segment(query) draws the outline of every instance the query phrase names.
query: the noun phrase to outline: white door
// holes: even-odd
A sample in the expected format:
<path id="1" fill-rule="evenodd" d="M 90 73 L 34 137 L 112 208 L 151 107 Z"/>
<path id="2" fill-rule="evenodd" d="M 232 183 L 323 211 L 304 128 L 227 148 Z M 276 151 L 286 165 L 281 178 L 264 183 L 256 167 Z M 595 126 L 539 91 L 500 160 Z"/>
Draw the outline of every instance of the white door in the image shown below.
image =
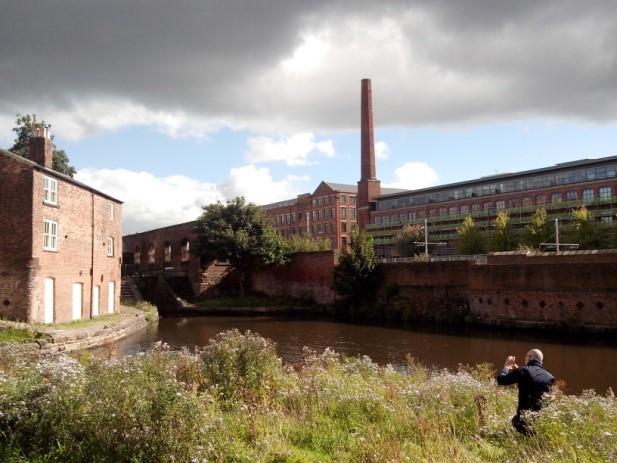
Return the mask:
<path id="1" fill-rule="evenodd" d="M 44 323 L 52 323 L 54 320 L 54 278 L 44 278 Z"/>
<path id="2" fill-rule="evenodd" d="M 80 283 L 73 283 L 72 300 L 72 320 L 81 320 L 83 300 L 82 294 L 83 292 L 83 285 Z"/>
<path id="3" fill-rule="evenodd" d="M 94 317 L 99 315 L 100 307 L 100 286 L 94 286 L 93 288 L 92 301 L 92 316 Z"/>
<path id="4" fill-rule="evenodd" d="M 115 282 L 109 282 L 108 287 L 108 313 L 114 313 L 115 305 Z"/>

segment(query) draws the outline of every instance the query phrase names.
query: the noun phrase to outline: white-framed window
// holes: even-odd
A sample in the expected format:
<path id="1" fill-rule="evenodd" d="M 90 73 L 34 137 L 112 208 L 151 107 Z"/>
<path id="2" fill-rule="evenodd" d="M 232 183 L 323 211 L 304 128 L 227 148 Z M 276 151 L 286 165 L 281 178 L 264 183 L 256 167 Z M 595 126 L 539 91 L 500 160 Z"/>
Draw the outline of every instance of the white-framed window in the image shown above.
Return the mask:
<path id="1" fill-rule="evenodd" d="M 58 223 L 54 221 L 50 220 L 44 220 L 44 236 L 43 249 L 49 251 L 58 251 Z"/>
<path id="2" fill-rule="evenodd" d="M 496 201 L 496 209 L 497 211 L 501 211 L 501 210 L 505 209 L 505 201 L 503 200 L 499 200 L 501 201 Z"/>
<path id="3" fill-rule="evenodd" d="M 109 212 L 110 220 L 113 221 L 114 219 L 115 212 L 114 209 L 114 205 L 113 203 L 109 203 Z"/>
<path id="4" fill-rule="evenodd" d="M 114 238 L 112 237 L 108 237 L 107 240 L 107 256 L 109 257 L 113 257 L 114 255 Z"/>
<path id="5" fill-rule="evenodd" d="M 610 201 L 611 199 L 612 191 L 611 187 L 602 187 L 598 189 L 598 194 L 600 201 Z"/>
<path id="6" fill-rule="evenodd" d="M 587 204 L 590 203 L 592 203 L 594 199 L 594 190 L 592 189 L 584 189 L 583 192 L 583 202 Z"/>
<path id="7" fill-rule="evenodd" d="M 48 204 L 57 205 L 58 193 L 58 183 L 56 179 L 44 175 L 44 202 Z"/>

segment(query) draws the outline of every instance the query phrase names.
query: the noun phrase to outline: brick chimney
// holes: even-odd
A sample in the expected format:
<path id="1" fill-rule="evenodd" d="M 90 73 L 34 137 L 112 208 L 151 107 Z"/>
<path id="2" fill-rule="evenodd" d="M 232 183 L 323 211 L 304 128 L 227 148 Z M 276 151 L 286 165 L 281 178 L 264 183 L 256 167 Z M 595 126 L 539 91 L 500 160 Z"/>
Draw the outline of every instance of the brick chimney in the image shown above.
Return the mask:
<path id="1" fill-rule="evenodd" d="M 370 221 L 370 211 L 375 209 L 375 199 L 381 194 L 380 187 L 380 182 L 376 176 L 375 150 L 374 139 L 373 114 L 371 82 L 370 79 L 362 79 L 361 84 L 361 178 L 358 184 L 358 223 L 360 230 L 365 231 L 367 225 Z"/>
<path id="2" fill-rule="evenodd" d="M 32 130 L 29 141 L 29 158 L 34 162 L 51 169 L 53 164 L 53 158 L 54 144 L 50 137 L 48 128 L 40 125 L 38 126 L 34 120 Z"/>

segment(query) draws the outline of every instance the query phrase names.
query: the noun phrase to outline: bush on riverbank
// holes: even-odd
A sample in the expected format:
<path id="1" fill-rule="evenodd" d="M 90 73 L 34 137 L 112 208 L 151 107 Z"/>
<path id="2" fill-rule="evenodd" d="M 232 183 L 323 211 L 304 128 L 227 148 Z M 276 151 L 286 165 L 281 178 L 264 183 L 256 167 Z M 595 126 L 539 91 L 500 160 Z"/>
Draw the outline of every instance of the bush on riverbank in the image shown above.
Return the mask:
<path id="1" fill-rule="evenodd" d="M 152 462 L 163 461 L 278 462 L 519 461 L 614 461 L 617 456 L 617 403 L 613 395 L 602 397 L 590 392 L 578 397 L 553 395 L 545 411 L 534 418 L 538 436 L 525 439 L 511 430 L 509 420 L 515 409 L 516 393 L 512 388 L 497 388 L 491 378 L 490 367 L 462 368 L 455 373 L 427 369 L 410 360 L 405 372 L 378 366 L 366 358 L 342 358 L 328 349 L 322 355 L 306 350 L 304 362 L 295 369 L 281 364 L 272 343 L 252 334 L 233 331 L 218 335 L 205 349 L 195 352 L 172 352 L 162 345 L 145 354 L 112 361 L 89 359 L 84 365 L 67 357 L 24 359 L 17 348 L 0 359 L 0 460 L 18 462 L 68 461 L 83 462 Z"/>

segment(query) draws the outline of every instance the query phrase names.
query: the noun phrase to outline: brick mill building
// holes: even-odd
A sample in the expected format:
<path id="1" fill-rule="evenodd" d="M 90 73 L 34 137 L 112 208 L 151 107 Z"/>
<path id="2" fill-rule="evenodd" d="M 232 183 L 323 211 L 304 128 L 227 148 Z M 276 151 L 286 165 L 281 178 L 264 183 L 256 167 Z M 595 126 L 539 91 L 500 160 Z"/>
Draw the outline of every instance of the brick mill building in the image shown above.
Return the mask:
<path id="1" fill-rule="evenodd" d="M 2 216 L 0 224 L 0 317 L 38 323 L 66 322 L 115 312 L 119 304 L 121 271 L 122 202 L 52 169 L 53 143 L 46 128 L 37 128 L 30 138 L 30 160 L 0 149 L 0 209 Z"/>

